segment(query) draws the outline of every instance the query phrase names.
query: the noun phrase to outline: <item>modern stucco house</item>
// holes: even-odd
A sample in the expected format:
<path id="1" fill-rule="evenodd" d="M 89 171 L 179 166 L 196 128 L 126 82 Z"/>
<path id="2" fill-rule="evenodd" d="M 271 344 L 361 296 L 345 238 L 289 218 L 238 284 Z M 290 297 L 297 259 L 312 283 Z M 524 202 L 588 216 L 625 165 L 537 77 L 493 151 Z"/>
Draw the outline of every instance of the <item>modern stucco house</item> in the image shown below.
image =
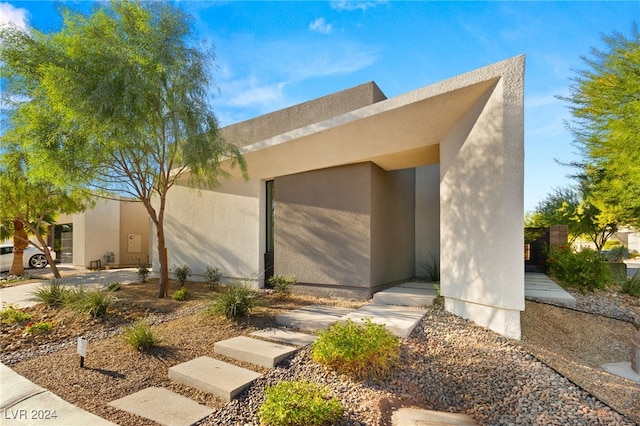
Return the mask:
<path id="1" fill-rule="evenodd" d="M 524 150 L 523 117 L 524 56 L 518 56 L 390 99 L 372 82 L 223 128 L 224 138 L 241 146 L 251 179 L 244 181 L 237 172 L 214 191 L 177 186 L 169 194 L 165 223 L 170 265 L 187 263 L 199 274 L 208 266 L 218 266 L 229 279 L 251 280 L 262 287 L 266 270 L 295 274 L 302 291 L 368 299 L 376 291 L 419 275 L 418 265 L 433 256 L 439 257 L 441 268 L 441 290 L 447 310 L 512 338 L 520 338 L 520 313 L 524 308 L 523 227 L 523 178 Z"/>

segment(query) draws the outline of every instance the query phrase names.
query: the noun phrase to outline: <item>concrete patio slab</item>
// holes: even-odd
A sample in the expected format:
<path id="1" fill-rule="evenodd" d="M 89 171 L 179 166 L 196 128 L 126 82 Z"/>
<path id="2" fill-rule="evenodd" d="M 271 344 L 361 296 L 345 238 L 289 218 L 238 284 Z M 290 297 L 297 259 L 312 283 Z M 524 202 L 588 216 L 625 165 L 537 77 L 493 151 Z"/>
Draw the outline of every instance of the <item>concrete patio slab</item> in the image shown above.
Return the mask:
<path id="1" fill-rule="evenodd" d="M 33 383 L 0 362 L 0 417 L 2 425 L 29 425 L 43 423 L 49 425 L 114 425 L 114 424 L 65 401 L 61 398 L 47 390 Z"/>
<path id="2" fill-rule="evenodd" d="M 300 346 L 305 346 L 311 344 L 317 337 L 314 335 L 278 328 L 269 328 L 263 329 L 249 334 L 263 339 L 274 341 L 285 344 Z"/>
<path id="3" fill-rule="evenodd" d="M 211 414 L 213 409 L 164 388 L 152 387 L 140 391 L 136 393 L 111 402 L 108 405 L 141 417 L 155 421 L 161 425 L 172 426 L 189 426 L 194 424 Z"/>
<path id="4" fill-rule="evenodd" d="M 256 379 L 262 376 L 259 373 L 208 357 L 203 356 L 181 364 L 169 368 L 168 376 L 170 380 L 207 392 L 211 393 L 229 402 L 230 400 L 240 393 Z"/>
<path id="5" fill-rule="evenodd" d="M 612 374 L 622 377 L 640 384 L 640 375 L 633 370 L 630 362 L 620 362 L 616 363 L 608 363 L 601 366 L 604 370 Z"/>
<path id="6" fill-rule="evenodd" d="M 563 289 L 546 275 L 541 273 L 529 273 L 525 273 L 525 298 L 539 299 L 544 301 L 548 301 L 562 304 L 571 307 L 576 307 L 576 299 Z"/>
<path id="7" fill-rule="evenodd" d="M 463 414 L 443 412 L 411 408 L 401 408 L 394 412 L 392 416 L 392 426 L 443 426 L 447 425 L 464 426 L 468 426 L 477 425 L 470 416 Z"/>
<path id="8" fill-rule="evenodd" d="M 415 307 L 428 306 L 432 305 L 437 296 L 437 291 L 433 288 L 433 284 L 427 286 L 426 283 L 407 283 L 375 293 L 372 300 L 376 304 L 380 304 L 404 306 Z"/>
<path id="9" fill-rule="evenodd" d="M 276 316 L 276 321 L 278 325 L 305 330 L 318 330 L 326 328 L 331 324 L 337 321 L 354 310 L 352 309 L 333 306 L 321 305 L 311 305 L 299 309 L 293 310 L 283 314 Z"/>
<path id="10" fill-rule="evenodd" d="M 350 318 L 353 321 L 359 321 L 369 317 L 373 323 L 379 324 L 383 324 L 398 337 L 408 337 L 411 332 L 426 313 L 426 310 L 412 307 L 389 305 L 368 304 L 344 316 L 341 320 L 345 321 Z"/>
<path id="11" fill-rule="evenodd" d="M 269 368 L 274 367 L 282 361 L 292 353 L 296 351 L 296 347 L 284 345 L 279 343 L 269 342 L 244 336 L 237 337 L 217 342 L 214 345 L 214 352 L 227 356 L 234 359 Z"/>

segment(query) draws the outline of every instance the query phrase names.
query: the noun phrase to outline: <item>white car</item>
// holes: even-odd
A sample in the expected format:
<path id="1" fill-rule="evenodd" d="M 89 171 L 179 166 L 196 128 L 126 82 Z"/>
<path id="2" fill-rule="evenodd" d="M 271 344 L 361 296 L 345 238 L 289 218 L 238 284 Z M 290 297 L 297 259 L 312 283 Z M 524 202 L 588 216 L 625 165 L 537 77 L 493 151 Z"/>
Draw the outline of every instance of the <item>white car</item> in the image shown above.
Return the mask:
<path id="1" fill-rule="evenodd" d="M 32 268 L 44 268 L 48 263 L 46 257 L 43 252 L 30 244 L 23 252 L 23 265 L 25 269 Z M 13 244 L 6 244 L 4 245 L 0 245 L 0 272 L 4 272 L 9 271 L 13 261 Z M 56 258 L 56 254 L 51 247 L 47 247 L 54 262 Z"/>

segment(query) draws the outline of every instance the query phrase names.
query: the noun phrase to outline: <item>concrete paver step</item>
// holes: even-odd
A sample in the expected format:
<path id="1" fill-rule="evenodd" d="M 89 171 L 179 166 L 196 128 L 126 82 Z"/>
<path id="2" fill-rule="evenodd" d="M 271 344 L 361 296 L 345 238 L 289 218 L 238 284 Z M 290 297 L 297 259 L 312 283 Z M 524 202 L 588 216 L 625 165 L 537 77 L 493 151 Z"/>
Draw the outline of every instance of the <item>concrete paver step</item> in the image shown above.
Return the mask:
<path id="1" fill-rule="evenodd" d="M 341 320 L 345 321 L 350 318 L 353 321 L 359 321 L 369 317 L 373 323 L 379 324 L 383 324 L 395 335 L 402 338 L 410 336 L 411 332 L 426 313 L 426 309 L 392 305 L 388 305 L 368 304 L 344 316 Z"/>
<path id="2" fill-rule="evenodd" d="M 465 414 L 452 413 L 427 410 L 412 408 L 401 408 L 393 413 L 392 418 L 392 426 L 445 426 L 449 425 L 454 426 L 472 426 L 478 424 L 472 418 Z"/>
<path id="3" fill-rule="evenodd" d="M 250 335 L 264 339 L 274 341 L 285 344 L 300 346 L 305 346 L 310 344 L 317 339 L 315 335 L 278 328 L 270 327 L 265 329 L 260 330 L 250 333 Z"/>
<path id="4" fill-rule="evenodd" d="M 170 368 L 168 375 L 170 380 L 207 392 L 211 393 L 229 402 L 230 400 L 240 393 L 256 379 L 262 376 L 259 373 L 224 362 L 208 357 L 203 356 L 181 364 L 176 365 Z"/>
<path id="5" fill-rule="evenodd" d="M 346 315 L 353 311 L 353 309 L 323 305 L 311 305 L 276 316 L 276 321 L 278 325 L 306 330 L 317 330 L 326 328 L 333 323 L 339 320 Z"/>
<path id="6" fill-rule="evenodd" d="M 141 417 L 152 420 L 162 425 L 173 426 L 189 426 L 198 422 L 212 413 L 212 409 L 195 401 L 164 388 L 152 387 L 140 391 L 136 393 L 111 402 L 108 405 Z"/>
<path id="7" fill-rule="evenodd" d="M 375 293 L 372 300 L 376 304 L 382 304 L 414 307 L 428 306 L 432 305 L 437 296 L 437 292 L 431 283 L 407 283 L 394 287 Z"/>
<path id="8" fill-rule="evenodd" d="M 297 347 L 287 346 L 279 343 L 269 342 L 244 336 L 237 337 L 217 342 L 214 345 L 215 352 L 238 360 L 269 368 L 274 367 L 292 353 L 296 351 Z"/>

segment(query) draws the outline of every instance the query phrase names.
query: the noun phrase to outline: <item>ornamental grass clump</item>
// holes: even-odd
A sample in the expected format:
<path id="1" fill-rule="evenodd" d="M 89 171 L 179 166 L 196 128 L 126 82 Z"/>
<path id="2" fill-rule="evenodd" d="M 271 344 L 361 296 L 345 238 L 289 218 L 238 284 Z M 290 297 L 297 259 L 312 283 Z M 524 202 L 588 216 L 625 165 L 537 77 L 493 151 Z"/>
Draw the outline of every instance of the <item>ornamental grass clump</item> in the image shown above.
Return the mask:
<path id="1" fill-rule="evenodd" d="M 139 320 L 133 324 L 124 328 L 123 341 L 128 345 L 139 351 L 145 351 L 160 344 L 160 341 L 154 334 L 150 326 Z"/>
<path id="2" fill-rule="evenodd" d="M 343 414 L 343 407 L 338 399 L 329 397 L 328 388 L 309 381 L 285 381 L 269 387 L 265 390 L 265 399 L 259 410 L 258 415 L 262 424 L 269 426 L 295 426 L 299 425 L 318 426 L 335 424 Z"/>
<path id="3" fill-rule="evenodd" d="M 350 320 L 335 323 L 319 334 L 312 346 L 312 356 L 314 360 L 331 368 L 342 374 L 346 374 L 358 380 L 383 378 L 389 374 L 398 362 L 400 351 L 400 340 L 383 325 L 373 323 L 371 319 L 367 318 L 360 324 Z"/>
<path id="4" fill-rule="evenodd" d="M 39 287 L 34 293 L 35 297 L 45 304 L 52 307 L 58 307 L 63 305 L 70 294 L 70 290 L 68 288 L 64 287 L 56 280 L 51 280 L 48 284 L 44 284 Z"/>
<path id="5" fill-rule="evenodd" d="M 70 291 L 64 302 L 64 306 L 73 311 L 87 314 L 93 318 L 96 318 L 105 316 L 108 310 L 118 299 L 110 292 L 101 289 L 85 290 L 81 287 Z"/>
<path id="6" fill-rule="evenodd" d="M 225 315 L 228 319 L 248 316 L 255 305 L 256 305 L 257 293 L 245 283 L 241 283 L 235 285 L 229 286 L 226 291 L 221 294 L 214 296 L 209 306 L 208 311 L 218 315 Z"/>
<path id="7" fill-rule="evenodd" d="M 622 292 L 630 295 L 636 297 L 640 297 L 640 272 L 636 272 L 633 276 L 628 278 L 622 283 L 621 288 Z"/>

